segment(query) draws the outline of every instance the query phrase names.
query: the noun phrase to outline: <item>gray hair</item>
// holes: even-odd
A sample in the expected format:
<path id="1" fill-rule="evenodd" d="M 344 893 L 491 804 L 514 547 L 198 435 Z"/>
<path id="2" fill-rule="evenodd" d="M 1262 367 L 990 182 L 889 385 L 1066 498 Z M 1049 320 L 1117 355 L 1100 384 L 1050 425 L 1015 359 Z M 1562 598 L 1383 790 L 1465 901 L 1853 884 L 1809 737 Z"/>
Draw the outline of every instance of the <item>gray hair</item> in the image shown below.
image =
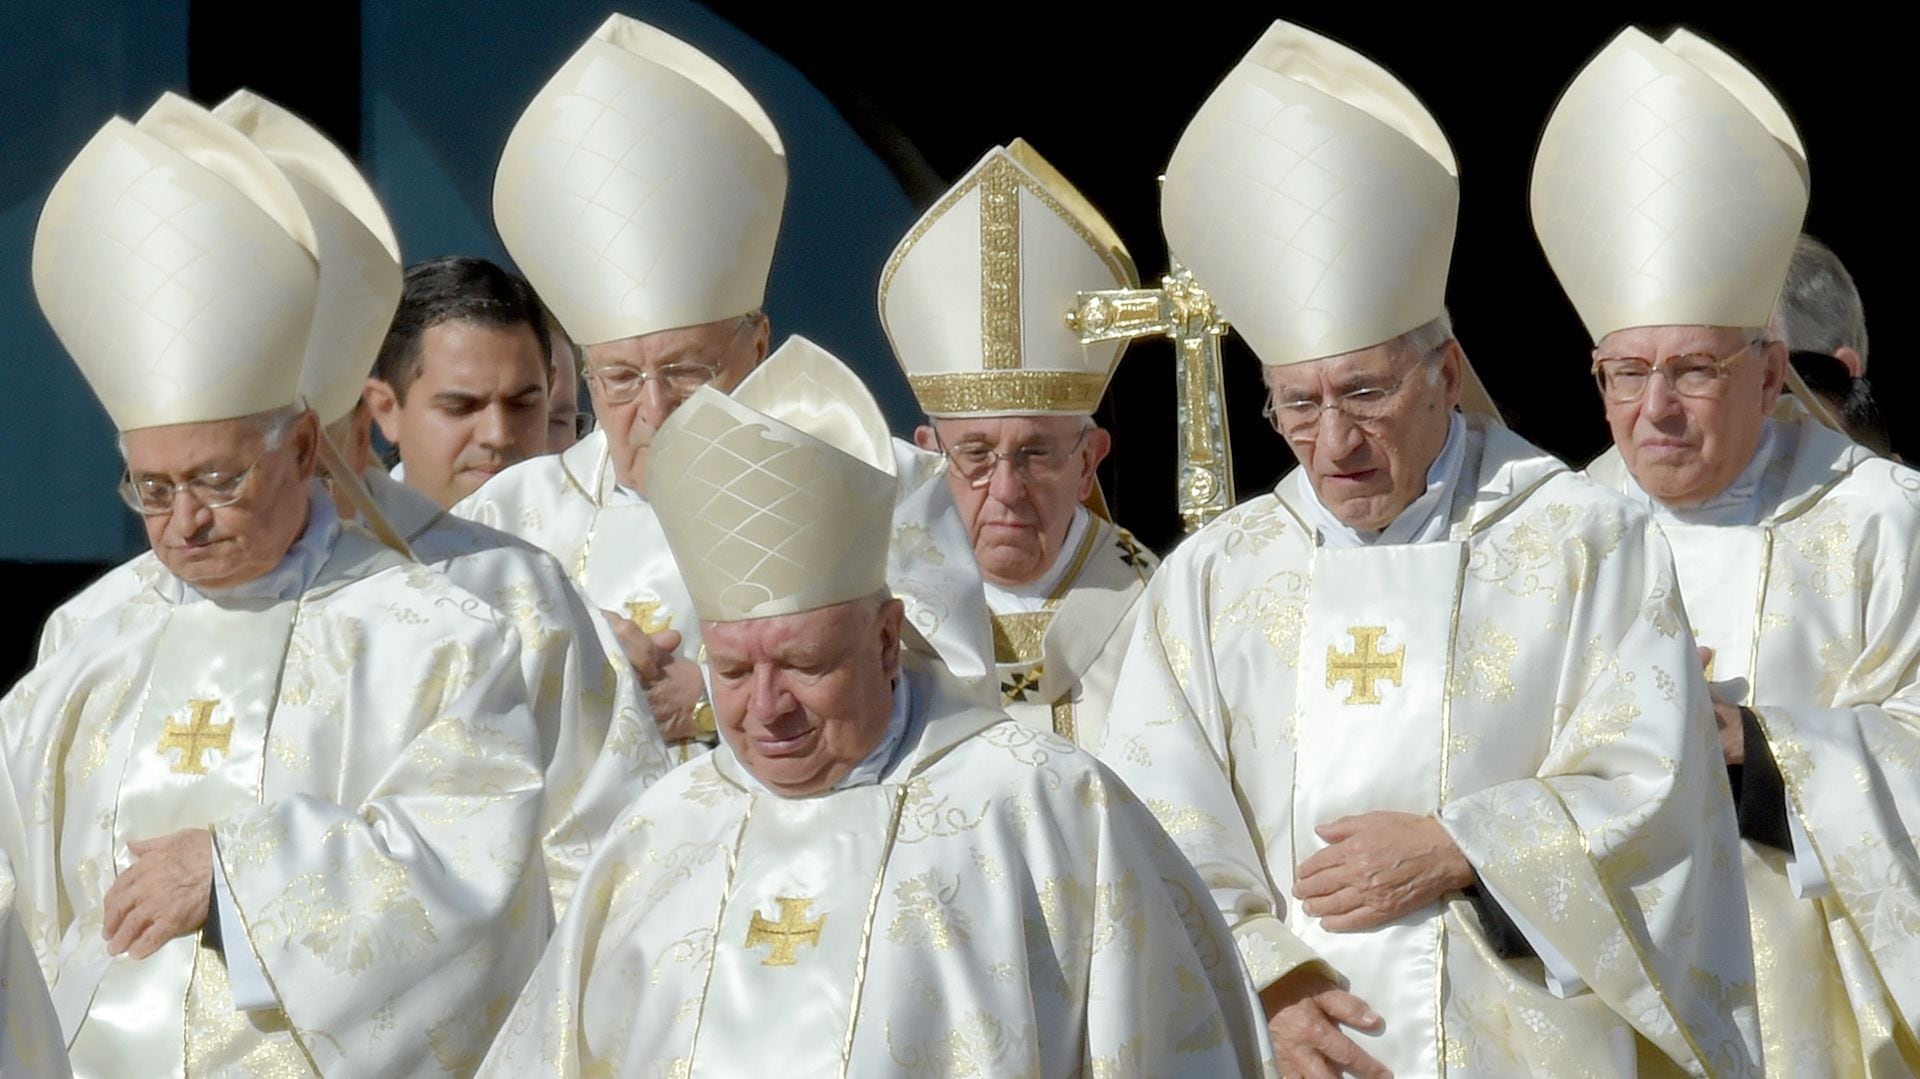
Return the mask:
<path id="1" fill-rule="evenodd" d="M 1785 282 L 1770 321 L 1774 335 L 1791 350 L 1810 351 L 1832 354 L 1841 347 L 1851 348 L 1865 365 L 1868 354 L 1868 338 L 1862 302 L 1854 280 L 1836 254 L 1817 238 L 1803 232 L 1796 245 Z"/>
<path id="2" fill-rule="evenodd" d="M 273 452 L 281 447 L 297 422 L 308 410 L 298 406 L 286 406 L 241 417 L 263 436 L 265 452 Z M 116 446 L 124 462 L 128 458 L 124 434 L 116 434 Z"/>
<path id="3" fill-rule="evenodd" d="M 1455 338 L 1449 310 L 1443 306 L 1441 313 L 1434 318 L 1402 335 L 1397 340 L 1401 346 L 1419 356 L 1437 369 L 1439 354 L 1444 345 Z"/>

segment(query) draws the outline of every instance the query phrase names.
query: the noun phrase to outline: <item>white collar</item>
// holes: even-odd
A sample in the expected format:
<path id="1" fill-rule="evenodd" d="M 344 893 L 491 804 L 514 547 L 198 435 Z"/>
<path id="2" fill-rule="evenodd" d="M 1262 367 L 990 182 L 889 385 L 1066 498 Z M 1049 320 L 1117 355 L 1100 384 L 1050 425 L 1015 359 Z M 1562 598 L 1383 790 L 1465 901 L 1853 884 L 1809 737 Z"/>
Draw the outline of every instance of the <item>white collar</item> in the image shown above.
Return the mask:
<path id="1" fill-rule="evenodd" d="M 912 719 L 924 705 L 927 694 L 924 686 L 914 686 L 914 675 L 903 666 L 894 683 L 892 709 L 886 731 L 876 748 L 835 785 L 834 791 L 877 783 L 891 768 Z"/>
<path id="2" fill-rule="evenodd" d="M 1052 564 L 1039 578 L 1024 584 L 1004 586 L 983 580 L 989 608 L 995 611 L 1041 610 L 1054 594 L 1075 560 L 1075 556 L 1091 525 L 1091 513 L 1083 506 L 1076 506 L 1073 518 Z"/>
<path id="3" fill-rule="evenodd" d="M 1444 538 L 1448 529 L 1448 510 L 1453 492 L 1461 478 L 1466 452 L 1467 432 L 1463 416 L 1456 410 L 1450 415 L 1447 439 L 1427 472 L 1427 489 L 1400 512 L 1384 530 L 1362 531 L 1348 526 L 1323 505 L 1307 474 L 1299 474 L 1298 485 L 1303 492 L 1304 511 L 1325 545 L 1337 548 L 1355 548 L 1367 546 L 1427 543 Z"/>
<path id="4" fill-rule="evenodd" d="M 1765 421 L 1761 437 L 1750 460 L 1739 475 L 1717 494 L 1700 505 L 1687 507 L 1669 507 L 1646 492 L 1628 469 L 1624 493 L 1637 504 L 1649 510 L 1657 522 L 1713 526 L 1750 526 L 1758 523 L 1762 512 L 1764 479 L 1781 446 L 1774 420 Z"/>
<path id="5" fill-rule="evenodd" d="M 182 604 L 205 600 L 221 601 L 266 599 L 280 601 L 299 595 L 309 588 L 332 551 L 341 531 L 341 522 L 330 494 L 318 479 L 308 483 L 309 519 L 303 532 L 273 569 L 258 578 L 224 589 L 201 590 L 176 577 L 175 601 Z"/>

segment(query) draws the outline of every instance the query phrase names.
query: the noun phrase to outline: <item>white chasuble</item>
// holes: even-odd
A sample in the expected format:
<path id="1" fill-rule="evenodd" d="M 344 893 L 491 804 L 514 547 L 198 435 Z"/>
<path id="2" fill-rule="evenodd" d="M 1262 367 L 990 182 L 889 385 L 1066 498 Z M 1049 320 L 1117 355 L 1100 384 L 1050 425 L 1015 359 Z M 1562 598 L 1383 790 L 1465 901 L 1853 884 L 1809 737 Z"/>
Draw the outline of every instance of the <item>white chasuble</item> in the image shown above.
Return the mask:
<path id="1" fill-rule="evenodd" d="M 699 623 L 652 506 L 644 499 L 619 489 L 603 431 L 596 431 L 562 454 L 536 457 L 507 469 L 453 508 L 454 514 L 514 535 L 553 554 L 595 605 L 622 615 L 649 633 L 673 630 L 683 635 L 676 655 L 694 662 L 702 660 Z M 907 619 L 963 679 L 978 678 L 984 694 L 990 668 L 991 645 L 978 569 L 938 464 L 945 459 L 896 440 L 893 447 L 900 484 L 889 548 L 888 581 L 907 606 Z"/>
<path id="2" fill-rule="evenodd" d="M 454 516 L 417 491 L 372 468 L 362 478 L 376 507 L 422 562 L 438 570 L 514 624 L 521 635 L 520 663 L 525 684 L 534 688 L 533 711 L 540 724 L 546 774 L 540 835 L 555 916 L 563 911 L 593 848 L 615 817 L 673 763 L 636 680 L 606 622 L 550 554 L 533 545 L 492 528 Z M 127 608 L 169 603 L 161 586 L 171 579 L 151 552 L 145 552 L 104 574 L 49 615 L 39 641 L 37 663 L 45 663 L 92 621 Z"/>
<path id="3" fill-rule="evenodd" d="M 1449 528 L 1437 542 L 1332 548 L 1306 522 L 1309 491 L 1300 472 L 1187 539 L 1152 578 L 1100 754 L 1152 809 L 1208 881 L 1258 988 L 1312 962 L 1345 981 L 1384 1018 L 1382 1030 L 1352 1037 L 1399 1076 L 1555 1074 L 1754 1074 L 1758 1057 L 1749 941 L 1727 911 L 1742 909 L 1735 830 L 1695 649 L 1681 613 L 1666 546 L 1644 516 L 1495 424 L 1470 416 L 1462 475 L 1444 506 Z M 1436 816 L 1539 957 L 1505 959 L 1495 952 L 1473 902 L 1458 893 L 1367 931 L 1332 933 L 1292 900 L 1297 866 L 1325 846 L 1314 829 L 1340 817 L 1381 810 Z"/>
<path id="4" fill-rule="evenodd" d="M 745 1075 L 882 1076 L 1260 1075 L 1269 1069 L 1266 1035 L 1225 926 L 1206 902 L 1205 886 L 1138 802 L 1092 759 L 1063 740 L 1013 723 L 935 663 L 915 655 L 906 661 L 911 703 L 901 746 L 878 780 L 791 801 L 764 792 L 726 748 L 681 767 L 648 791 L 614 829 L 481 1071 L 483 1075 L 741 1076 Z"/>
<path id="5" fill-rule="evenodd" d="M 1040 605 L 996 605 L 990 592 L 996 670 L 1002 706 L 1016 720 L 1035 729 L 1050 731 L 1087 748 L 1096 744 L 1112 699 L 1113 688 L 1139 609 L 1139 600 L 1158 560 L 1125 530 L 1098 516 L 1091 516 L 1078 548 L 1060 552 L 1069 563 L 1058 584 Z"/>
<path id="6" fill-rule="evenodd" d="M 76 1074 L 462 1074 L 476 1065 L 544 940 L 548 903 L 539 853 L 543 734 L 529 707 L 516 624 L 434 570 L 403 564 L 355 525 L 345 527 L 314 584 L 288 604 L 172 600 L 182 587 L 165 573 L 112 616 L 97 617 L 0 700 L 0 750 L 19 804 L 15 906 L 70 1033 Z M 218 949 L 192 932 L 144 960 L 102 959 L 103 895 L 132 860 L 126 844 L 194 826 L 212 831 L 214 870 L 234 903 Z M 223 958 L 244 952 L 265 978 L 274 1006 L 238 1011 Z"/>
<path id="7" fill-rule="evenodd" d="M 18 802 L 12 796 L 10 775 L 0 768 L 0 1075 L 60 1079 L 71 1074 L 60 1023 L 52 1002 L 40 964 L 14 905 L 16 882 L 9 851 L 25 847 L 18 819 Z"/>
<path id="8" fill-rule="evenodd" d="M 1785 447 L 1760 492 L 1754 524 L 1713 527 L 1662 523 L 1673 544 L 1681 590 L 1701 645 L 1715 649 L 1712 679 L 1745 681 L 1740 702 L 1753 710 L 1784 782 L 1794 851 L 1746 841 L 1744 855 L 1767 1065 L 1780 1075 L 1813 1076 L 1920 1074 L 1920 865 L 1911 836 L 1920 814 L 1920 523 L 1920 473 L 1875 456 L 1791 407 L 1773 422 Z M 1610 451 L 1592 464 L 1589 474 L 1607 486 L 1626 491 L 1631 480 L 1617 452 Z"/>

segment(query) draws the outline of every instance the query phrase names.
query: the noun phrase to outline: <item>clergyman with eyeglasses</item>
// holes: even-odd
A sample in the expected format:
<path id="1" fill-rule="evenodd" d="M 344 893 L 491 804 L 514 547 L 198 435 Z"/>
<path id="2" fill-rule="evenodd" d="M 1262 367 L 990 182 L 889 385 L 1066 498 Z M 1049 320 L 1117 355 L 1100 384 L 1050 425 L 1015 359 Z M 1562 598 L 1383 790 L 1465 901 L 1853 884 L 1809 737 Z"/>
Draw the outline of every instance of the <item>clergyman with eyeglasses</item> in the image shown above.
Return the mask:
<path id="1" fill-rule="evenodd" d="M 885 265 L 880 286 L 881 320 L 928 421 L 915 433 L 919 447 L 940 454 L 992 612 L 994 659 L 1001 705 L 1019 721 L 1089 746 L 1097 738 L 1146 582 L 1158 560 L 1108 517 L 1094 472 L 1111 446 L 1111 435 L 1092 420 L 1125 342 L 1084 347 L 1064 319 L 1080 290 L 1133 286 L 1136 270 L 1116 234 L 1080 194 L 1023 140 L 989 152 L 910 229 Z"/>
<path id="2" fill-rule="evenodd" d="M 787 189 L 786 150 L 767 113 L 735 76 L 695 49 L 649 25 L 616 13 L 578 49 L 529 103 L 510 135 L 496 177 L 493 209 L 503 243 L 572 341 L 580 345 L 596 429 L 563 452 L 508 468 L 454 508 L 455 513 L 510 533 L 552 552 L 608 619 L 647 691 L 655 719 L 684 755 L 699 752 L 717 736 L 700 670 L 701 643 L 688 592 L 648 498 L 648 466 L 654 433 L 687 398 L 706 384 L 729 394 L 768 356 L 771 328 L 762 308 Z M 970 566 L 930 567 L 920 576 L 954 592 L 953 603 L 909 603 L 909 615 L 962 674 L 970 665 L 948 647 L 955 632 L 980 639 L 963 650 L 985 652 L 984 612 L 976 619 L 930 615 L 927 609 L 965 607 Z M 603 110 L 589 132 L 574 122 L 580 97 L 616 94 L 622 108 Z M 590 184 L 602 205 L 583 213 L 579 189 L 593 168 L 610 170 Z"/>
<path id="3" fill-rule="evenodd" d="M 1742 857 L 1759 977 L 1759 1004 L 1767 1071 L 1785 1075 L 1920 1074 L 1920 868 L 1912 838 L 1920 797 L 1920 476 L 1831 430 L 1783 387 L 1789 385 L 1788 348 L 1767 327 L 1788 274 L 1810 195 L 1802 143 L 1784 107 L 1732 56 L 1682 29 L 1662 42 L 1629 30 L 1586 67 L 1564 94 L 1542 137 L 1532 180 L 1533 224 L 1551 265 L 1594 341 L 1592 364 L 1613 446 L 1587 472 L 1653 515 L 1672 546 L 1688 620 L 1700 645 L 1743 841 Z M 1642 205 L 1649 169 L 1661 176 L 1657 216 Z M 1658 93 L 1634 92 L 1654 79 Z"/>
<path id="4" fill-rule="evenodd" d="M 1194 116 L 1167 165 L 1161 213 L 1169 241 L 1263 364 L 1274 427 L 1301 464 L 1270 493 L 1235 507 L 1178 546 L 1150 582 L 1099 755 L 1158 815 L 1210 884 L 1262 1000 L 1284 1074 L 1640 1074 L 1640 1060 L 1662 1055 L 1695 1074 L 1753 1074 L 1752 958 L 1743 925 L 1733 808 L 1725 800 L 1702 680 L 1665 545 L 1645 515 L 1501 425 L 1450 327 L 1444 300 L 1459 200 L 1456 163 L 1444 133 L 1407 87 L 1358 52 L 1296 26 L 1277 22 Z"/>

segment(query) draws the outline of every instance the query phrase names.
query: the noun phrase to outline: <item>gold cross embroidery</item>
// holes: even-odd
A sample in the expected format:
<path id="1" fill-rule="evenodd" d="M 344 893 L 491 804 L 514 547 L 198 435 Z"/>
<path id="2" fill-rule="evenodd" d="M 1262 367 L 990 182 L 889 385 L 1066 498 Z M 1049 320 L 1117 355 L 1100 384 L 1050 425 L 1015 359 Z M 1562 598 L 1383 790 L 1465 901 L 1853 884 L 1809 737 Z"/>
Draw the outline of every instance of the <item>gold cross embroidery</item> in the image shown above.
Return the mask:
<path id="1" fill-rule="evenodd" d="M 666 631 L 671 628 L 673 620 L 671 612 L 662 613 L 663 602 L 656 600 L 636 600 L 625 603 L 625 616 L 644 633 L 650 635 Z"/>
<path id="2" fill-rule="evenodd" d="M 1340 653 L 1335 645 L 1328 648 L 1326 688 L 1333 689 L 1342 680 L 1350 683 L 1349 694 L 1343 703 L 1349 705 L 1382 703 L 1376 686 L 1379 681 L 1390 681 L 1397 686 L 1402 685 L 1405 644 L 1389 652 L 1378 651 L 1378 642 L 1386 631 L 1384 627 L 1355 626 L 1348 629 L 1356 647 L 1352 653 Z"/>
<path id="3" fill-rule="evenodd" d="M 752 914 L 745 944 L 749 950 L 765 945 L 770 946 L 771 952 L 763 961 L 764 966 L 795 965 L 795 948 L 801 944 L 817 947 L 826 916 L 822 915 L 809 921 L 805 920 L 812 900 L 801 898 L 777 897 L 781 918 L 776 922 L 767 921 L 757 910 Z"/>
<path id="4" fill-rule="evenodd" d="M 1026 694 L 1030 690 L 1036 689 L 1041 680 L 1045 664 L 1037 664 L 1029 670 L 1013 674 L 1009 681 L 1002 684 L 1003 699 L 1008 702 L 1024 702 L 1027 698 Z"/>
<path id="5" fill-rule="evenodd" d="M 232 722 L 215 728 L 210 721 L 218 700 L 193 699 L 189 701 L 190 721 L 185 727 L 169 718 L 164 725 L 157 749 L 162 753 L 175 749 L 181 750 L 181 756 L 170 769 L 177 774 L 205 775 L 207 770 L 202 754 L 212 751 L 228 753 L 233 727 Z"/>

